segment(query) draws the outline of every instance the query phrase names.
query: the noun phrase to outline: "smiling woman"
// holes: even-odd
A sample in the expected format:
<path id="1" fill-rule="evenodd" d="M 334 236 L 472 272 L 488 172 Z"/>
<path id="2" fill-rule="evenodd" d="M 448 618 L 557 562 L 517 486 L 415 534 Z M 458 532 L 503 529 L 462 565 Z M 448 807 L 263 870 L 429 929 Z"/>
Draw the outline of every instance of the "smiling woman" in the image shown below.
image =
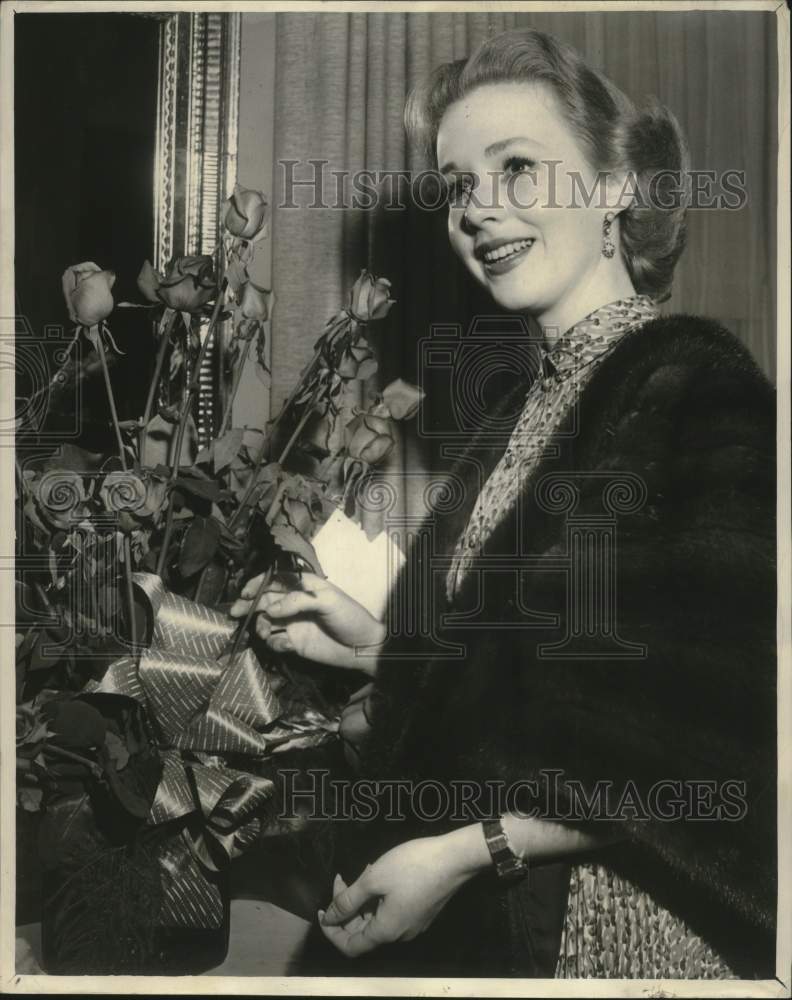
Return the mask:
<path id="1" fill-rule="evenodd" d="M 485 192 L 481 181 L 454 201 L 448 216 L 451 245 L 473 275 L 504 308 L 529 310 L 546 331 L 566 331 L 573 321 L 598 306 L 635 293 L 623 255 L 607 257 L 600 249 L 607 212 L 612 221 L 625 185 L 624 173 L 609 172 L 605 183 L 585 156 L 578 140 L 567 126 L 553 92 L 543 85 L 505 83 L 482 86 L 451 105 L 442 120 L 437 139 L 437 155 L 443 171 L 448 172 L 446 161 L 463 163 L 463 169 L 491 182 Z M 575 184 L 593 193 L 590 206 L 575 201 Z M 515 127 L 522 137 L 503 139 Z M 596 196 L 598 180 L 603 190 Z"/>
<path id="2" fill-rule="evenodd" d="M 429 143 L 453 190 L 447 223 L 452 248 L 500 308 L 531 318 L 541 331 L 539 376 L 519 383 L 484 420 L 450 475 L 463 500 L 430 512 L 442 549 L 418 537 L 395 585 L 387 637 L 380 650 L 373 684 L 353 727 L 365 776 L 419 787 L 429 782 L 454 802 L 454 785 L 511 789 L 482 815 L 451 808 L 439 820 L 416 807 L 344 838 L 330 904 L 318 914 L 323 937 L 346 957 L 374 956 L 355 973 L 702 979 L 768 977 L 773 970 L 775 930 L 775 507 L 773 390 L 736 336 L 714 322 L 683 314 L 660 316 L 685 239 L 687 149 L 672 114 L 656 105 L 642 112 L 566 45 L 530 29 L 493 36 L 466 60 L 442 66 L 407 106 L 410 132 Z M 333 633 L 351 648 L 372 642 L 352 598 L 333 592 Z M 435 653 L 426 653 L 427 631 L 413 626 L 416 604 L 430 610 Z M 742 798 L 736 816 L 717 806 L 736 787 Z M 311 970 L 334 968 L 318 951 Z M 322 632 L 324 604 L 318 599 L 314 625 Z M 669 822 L 670 792 L 683 804 Z M 278 621 L 289 629 L 290 610 L 278 607 Z M 334 662 L 317 641 L 312 656 Z M 494 432 L 511 413 L 508 434 Z"/>

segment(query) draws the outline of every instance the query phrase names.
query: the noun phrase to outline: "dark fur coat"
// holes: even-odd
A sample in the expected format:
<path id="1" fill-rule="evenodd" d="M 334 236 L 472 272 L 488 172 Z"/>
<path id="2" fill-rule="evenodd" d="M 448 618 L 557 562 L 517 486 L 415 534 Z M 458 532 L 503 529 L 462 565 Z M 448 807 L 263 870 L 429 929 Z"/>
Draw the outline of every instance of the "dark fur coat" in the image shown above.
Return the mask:
<path id="1" fill-rule="evenodd" d="M 650 788 L 661 779 L 716 782 L 715 804 L 725 782 L 744 782 L 746 814 L 736 819 L 667 821 L 628 813 L 621 828 L 627 840 L 602 854 L 602 860 L 645 888 L 714 945 L 742 975 L 771 974 L 773 956 L 776 880 L 775 796 L 776 766 L 775 400 L 773 390 L 736 337 L 709 320 L 681 315 L 657 319 L 621 339 L 583 390 L 555 458 L 546 457 L 523 488 L 519 505 L 501 521 L 485 547 L 485 555 L 526 555 L 519 587 L 514 569 L 489 573 L 480 590 L 476 572 L 466 576 L 453 610 L 470 610 L 475 628 L 434 621 L 442 640 L 465 644 L 463 659 L 409 658 L 420 638 L 394 635 L 378 665 L 373 732 L 364 764 L 377 777 L 516 782 L 555 768 L 590 792 L 604 779 L 618 792 L 629 784 L 646 804 Z M 569 869 L 562 863 L 536 867 L 527 881 L 506 889 L 487 875 L 470 882 L 411 949 L 392 945 L 390 972 L 429 974 L 552 975 L 563 916 Z M 604 489 L 608 481 L 642 485 L 636 502 L 617 503 L 615 550 L 616 633 L 587 639 L 581 658 L 547 657 L 538 647 L 563 639 L 571 623 L 567 572 L 569 518 L 602 518 Z M 478 488 L 503 452 L 504 440 L 490 451 L 474 447 L 453 473 L 466 484 L 467 503 L 441 520 L 439 550 L 448 552 L 466 522 Z M 536 486 L 552 473 L 562 473 L 579 490 L 575 510 L 559 510 Z M 379 843 L 364 830 L 369 861 L 387 845 L 444 826 L 390 823 Z M 501 412 L 518 415 L 527 386 L 521 385 L 502 403 Z M 403 573 L 417 573 L 428 552 L 416 546 Z M 646 648 L 640 658 L 621 658 L 618 650 Z M 444 587 L 445 571 L 434 574 L 438 591 Z M 562 785 L 558 808 L 567 803 Z"/>

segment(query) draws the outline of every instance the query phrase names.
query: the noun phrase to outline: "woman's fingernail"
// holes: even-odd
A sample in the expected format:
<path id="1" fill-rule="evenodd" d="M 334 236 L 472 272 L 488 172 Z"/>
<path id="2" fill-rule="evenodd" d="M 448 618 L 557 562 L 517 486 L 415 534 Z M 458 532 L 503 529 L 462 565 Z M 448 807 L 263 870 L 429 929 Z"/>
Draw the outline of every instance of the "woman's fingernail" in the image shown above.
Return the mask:
<path id="1" fill-rule="evenodd" d="M 333 895 L 336 896 L 341 890 L 343 886 L 343 881 L 341 878 L 340 874 L 336 874 L 334 879 L 333 886 Z"/>
<path id="2" fill-rule="evenodd" d="M 324 924 L 325 911 L 319 908 L 318 913 L 318 918 L 320 923 Z"/>
<path id="3" fill-rule="evenodd" d="M 282 601 L 277 601 L 272 604 L 268 607 L 268 612 L 277 612 L 281 609 L 282 605 Z"/>

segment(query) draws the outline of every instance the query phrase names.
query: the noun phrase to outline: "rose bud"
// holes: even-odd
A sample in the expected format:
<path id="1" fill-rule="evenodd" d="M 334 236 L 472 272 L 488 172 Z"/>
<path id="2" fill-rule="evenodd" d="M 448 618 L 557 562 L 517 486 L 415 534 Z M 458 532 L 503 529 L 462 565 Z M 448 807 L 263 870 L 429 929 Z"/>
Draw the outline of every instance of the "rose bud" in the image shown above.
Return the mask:
<path id="1" fill-rule="evenodd" d="M 245 319 L 253 319 L 261 321 L 267 321 L 269 313 L 269 290 L 256 285 L 249 279 L 243 286 L 239 302 L 239 310 Z"/>
<path id="2" fill-rule="evenodd" d="M 392 417 L 397 420 L 406 420 L 412 418 L 417 412 L 425 396 L 425 392 L 420 388 L 399 378 L 390 383 L 382 392 L 382 400 Z"/>
<path id="3" fill-rule="evenodd" d="M 344 431 L 345 446 L 349 457 L 373 465 L 385 459 L 396 443 L 391 422 L 386 418 L 363 413 L 359 415 L 349 422 Z"/>
<path id="4" fill-rule="evenodd" d="M 149 301 L 163 304 L 176 311 L 192 313 L 197 312 L 216 294 L 216 287 L 212 259 L 208 254 L 175 258 L 168 263 L 164 276 L 155 270 L 149 261 L 145 261 L 137 280 L 138 288 Z"/>
<path id="5" fill-rule="evenodd" d="M 390 296 L 391 282 L 384 278 L 375 278 L 368 270 L 363 269 L 351 292 L 349 310 L 353 318 L 359 322 L 363 323 L 384 318 L 395 301 Z"/>
<path id="6" fill-rule="evenodd" d="M 114 272 L 102 269 L 94 262 L 85 262 L 68 268 L 62 275 L 62 287 L 69 315 L 73 322 L 89 327 L 97 325 L 112 312 L 114 304 L 111 290 L 115 281 Z"/>
<path id="7" fill-rule="evenodd" d="M 237 184 L 232 195 L 225 203 L 224 225 L 227 231 L 233 236 L 246 240 L 252 240 L 264 229 L 268 216 L 269 208 L 266 198 L 262 192 L 244 188 Z"/>

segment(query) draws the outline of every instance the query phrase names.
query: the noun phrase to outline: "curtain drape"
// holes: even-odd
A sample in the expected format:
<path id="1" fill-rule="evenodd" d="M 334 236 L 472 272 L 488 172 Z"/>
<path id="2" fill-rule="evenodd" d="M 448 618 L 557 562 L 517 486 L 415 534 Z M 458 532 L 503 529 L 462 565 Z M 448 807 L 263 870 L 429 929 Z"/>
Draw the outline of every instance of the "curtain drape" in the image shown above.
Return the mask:
<path id="1" fill-rule="evenodd" d="M 744 171 L 748 202 L 741 210 L 701 209 L 690 212 L 688 248 L 678 268 L 673 295 L 664 311 L 684 311 L 717 317 L 742 338 L 771 378 L 775 360 L 775 263 L 776 73 L 774 17 L 768 12 L 657 12 L 473 13 L 281 13 L 277 14 L 274 159 L 273 281 L 278 303 L 272 326 L 273 410 L 277 409 L 311 353 L 319 328 L 340 305 L 362 266 L 391 279 L 397 304 L 376 332 L 381 372 L 361 391 L 365 398 L 396 375 L 432 387 L 420 424 L 409 425 L 390 469 L 409 472 L 411 488 L 399 492 L 408 508 L 419 504 L 426 470 L 442 462 L 431 429 L 441 429 L 449 399 L 442 369 L 427 375 L 419 352 L 433 325 L 467 324 L 473 315 L 498 311 L 474 289 L 447 247 L 445 212 L 311 206 L 316 194 L 312 184 L 288 188 L 288 179 L 313 181 L 322 173 L 325 199 L 336 201 L 334 171 L 419 171 L 429 166 L 407 143 L 402 126 L 403 103 L 410 89 L 440 63 L 465 56 L 486 37 L 511 27 L 536 27 L 576 46 L 590 64 L 602 70 L 637 103 L 652 95 L 674 110 L 688 138 L 694 170 Z"/>

